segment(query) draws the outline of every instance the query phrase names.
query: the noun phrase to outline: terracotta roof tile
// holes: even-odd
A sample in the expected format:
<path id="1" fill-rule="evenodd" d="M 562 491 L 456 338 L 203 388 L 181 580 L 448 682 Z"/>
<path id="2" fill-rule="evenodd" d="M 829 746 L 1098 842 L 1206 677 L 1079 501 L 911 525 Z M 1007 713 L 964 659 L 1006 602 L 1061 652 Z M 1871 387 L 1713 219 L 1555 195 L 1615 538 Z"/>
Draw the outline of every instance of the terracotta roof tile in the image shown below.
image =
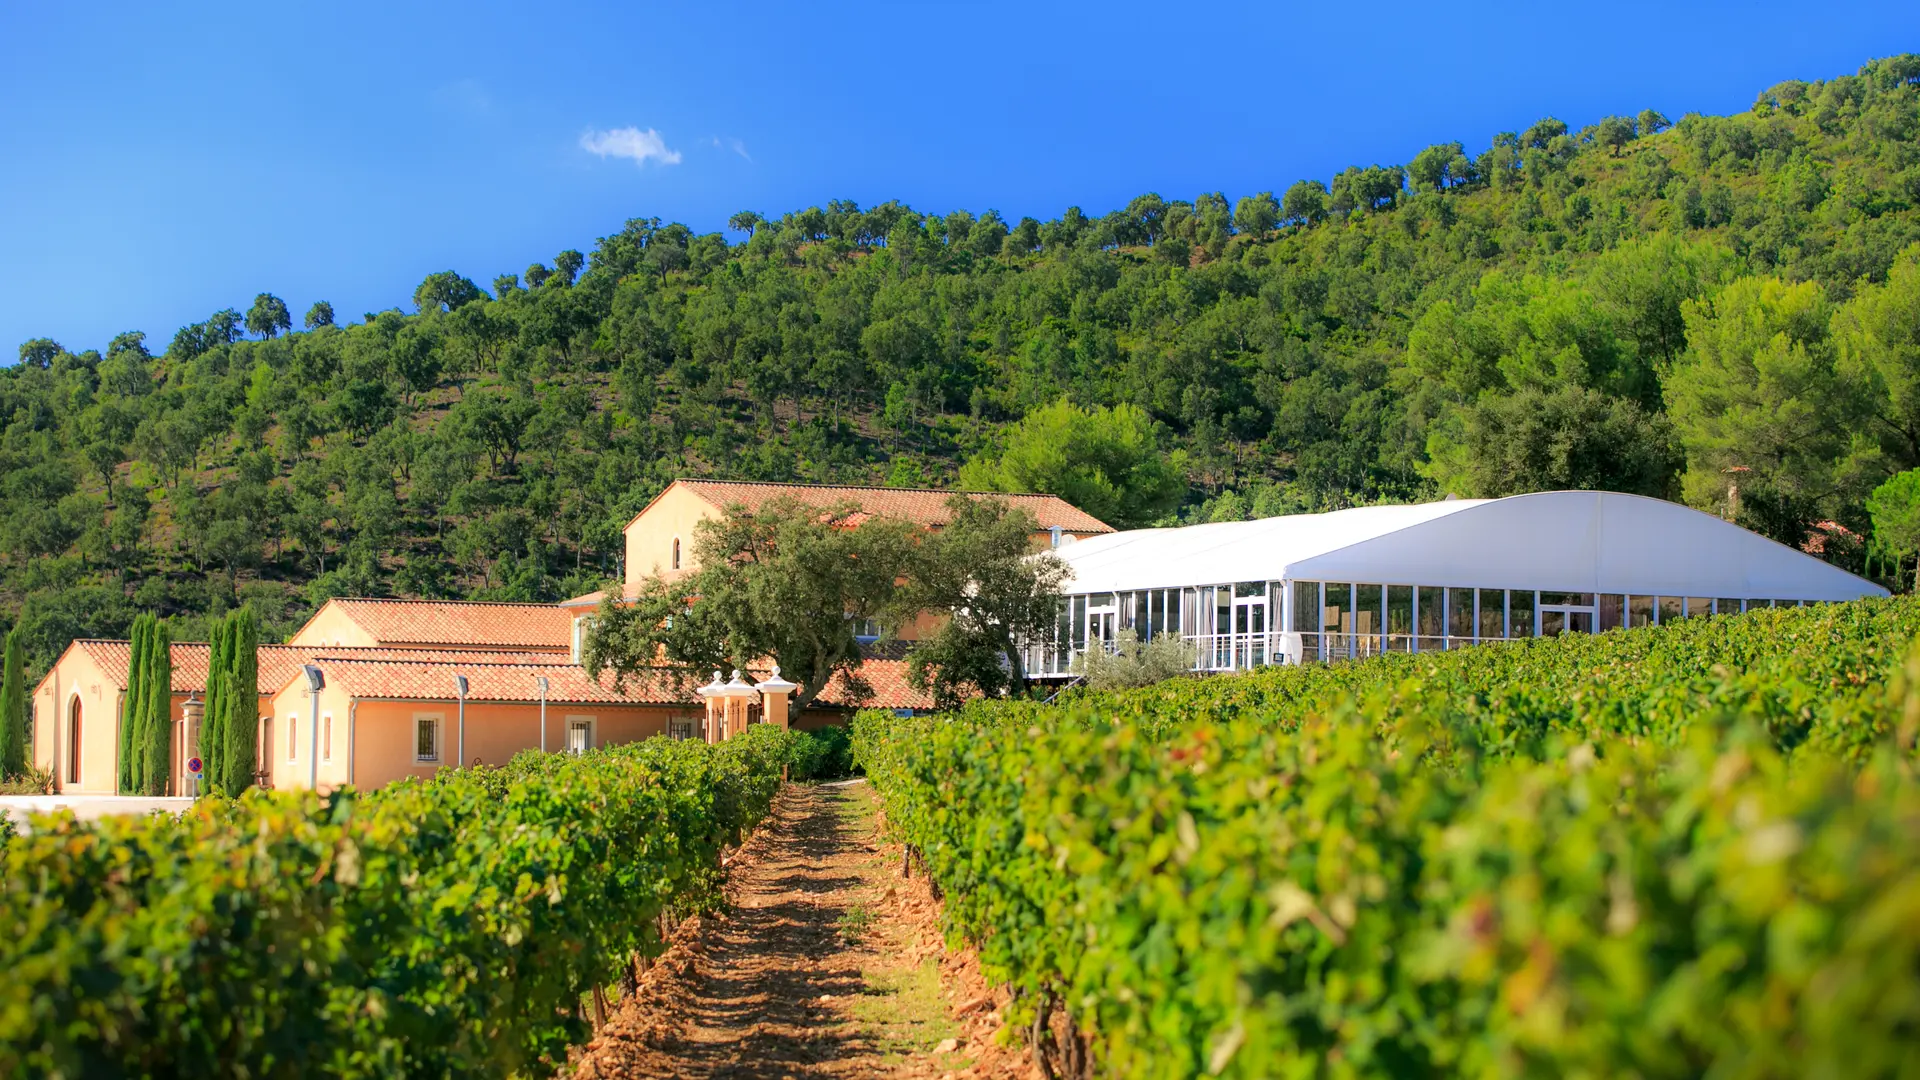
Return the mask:
<path id="1" fill-rule="evenodd" d="M 436 646 L 567 650 L 571 647 L 571 614 L 558 605 L 361 598 L 338 598 L 330 601 L 384 646 Z"/>
<path id="2" fill-rule="evenodd" d="M 302 665 L 322 656 L 331 657 L 379 659 L 400 656 L 417 660 L 437 660 L 467 662 L 512 662 L 530 665 L 568 664 L 569 660 L 565 654 L 451 650 L 419 650 L 333 646 L 307 647 L 263 643 L 258 649 L 257 689 L 262 696 L 277 693 L 297 674 Z M 174 642 L 170 650 L 172 665 L 171 690 L 175 693 L 204 693 L 210 661 L 210 644 L 202 642 Z M 119 690 L 126 689 L 130 659 L 129 640 L 79 639 L 72 644 L 90 656 Z"/>
<path id="3" fill-rule="evenodd" d="M 1032 513 L 1043 530 L 1057 526 L 1075 534 L 1103 534 L 1115 531 L 1111 527 L 1055 495 L 1019 493 L 1010 494 L 842 485 L 782 484 L 683 478 L 676 481 L 720 509 L 737 503 L 753 510 L 778 497 L 790 497 L 810 505 L 825 507 L 844 502 L 855 502 L 866 515 L 896 517 L 929 526 L 943 526 L 952 520 L 946 502 L 955 493 L 977 498 L 997 498 Z"/>
<path id="4" fill-rule="evenodd" d="M 933 702 L 929 694 L 913 689 L 907 681 L 907 666 L 903 659 L 868 658 L 862 662 L 861 674 L 871 687 L 872 695 L 858 701 L 849 700 L 843 678 L 836 676 L 813 702 L 818 706 L 837 708 L 868 708 L 928 710 L 933 708 Z"/>
<path id="5" fill-rule="evenodd" d="M 548 702 L 623 704 L 686 704 L 699 700 L 688 693 L 678 693 L 668 678 L 653 680 L 646 685 L 628 684 L 624 691 L 615 688 L 612 673 L 606 672 L 596 681 L 580 665 L 565 663 L 554 664 L 429 660 L 392 656 L 385 658 L 334 658 L 322 655 L 314 662 L 353 697 L 443 701 L 455 700 L 454 675 L 465 676 L 469 682 L 468 701 L 495 702 L 531 702 L 539 699 L 535 677 L 543 675 L 549 679 Z"/>

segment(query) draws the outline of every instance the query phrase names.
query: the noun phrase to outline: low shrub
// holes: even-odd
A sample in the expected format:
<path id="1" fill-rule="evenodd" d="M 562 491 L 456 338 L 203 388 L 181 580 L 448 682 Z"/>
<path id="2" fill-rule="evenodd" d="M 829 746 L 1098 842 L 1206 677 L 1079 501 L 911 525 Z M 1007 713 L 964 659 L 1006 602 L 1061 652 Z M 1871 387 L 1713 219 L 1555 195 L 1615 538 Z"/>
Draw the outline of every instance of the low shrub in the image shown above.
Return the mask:
<path id="1" fill-rule="evenodd" d="M 433 1076 L 548 1076 L 589 1030 L 579 1013 L 582 993 L 614 983 L 634 959 L 660 951 L 657 917 L 712 903 L 720 853 L 766 813 L 793 745 L 787 732 L 763 726 L 721 745 L 659 739 L 575 755 L 522 754 L 502 769 L 455 770 L 370 793 L 252 792 L 237 800 L 206 799 L 184 814 L 78 822 L 68 814 L 40 816 L 0 859 L 0 1075 Z"/>
<path id="2" fill-rule="evenodd" d="M 791 778 L 797 781 L 810 781 L 830 779 L 848 776 L 853 771 L 850 734 L 845 727 L 835 726 L 796 732 L 795 745 Z"/>
<path id="3" fill-rule="evenodd" d="M 1062 1012 L 1064 1037 L 1038 1040 L 1066 1071 L 1091 1059 L 1102 1073 L 1127 1077 L 1471 1075 L 1749 1077 L 1911 1075 L 1920 996 L 1920 795 L 1912 750 L 1916 675 L 1888 656 L 1912 645 L 1915 605 L 1907 600 L 1740 617 L 1632 633 L 1077 696 L 1052 711 L 1017 703 L 978 705 L 953 716 L 904 718 L 876 710 L 855 717 L 854 752 L 886 804 L 887 819 L 945 892 L 950 932 L 973 943 L 989 976 L 1012 985 L 1016 1026 Z"/>

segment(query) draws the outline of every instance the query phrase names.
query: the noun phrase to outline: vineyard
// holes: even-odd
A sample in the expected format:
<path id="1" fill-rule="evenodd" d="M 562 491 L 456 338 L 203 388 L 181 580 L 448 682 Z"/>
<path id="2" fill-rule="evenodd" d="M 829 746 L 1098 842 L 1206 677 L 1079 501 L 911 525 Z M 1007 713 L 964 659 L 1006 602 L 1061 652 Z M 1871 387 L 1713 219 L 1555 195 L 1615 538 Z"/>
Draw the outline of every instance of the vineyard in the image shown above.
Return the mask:
<path id="1" fill-rule="evenodd" d="M 0 894 L 0 1076 L 530 1076 L 551 1074 L 591 1029 L 587 1011 L 604 1011 L 604 989 L 628 981 L 659 951 L 670 923 L 715 901 L 722 852 L 767 813 L 797 737 L 761 726 L 721 745 L 659 739 L 578 755 L 523 754 L 503 769 L 453 770 L 430 782 L 404 782 L 371 794 L 252 793 L 236 801 L 206 800 L 186 815 L 82 823 L 48 816 L 5 844 Z"/>
<path id="2" fill-rule="evenodd" d="M 930 719 L 866 712 L 855 721 L 854 753 L 883 798 L 890 826 L 946 896 L 948 927 L 1015 996 L 1008 1022 L 1025 1029 L 1049 1075 L 1182 1076 L 1914 1076 L 1920 997 L 1920 803 L 1912 750 L 1920 703 L 1909 653 L 1920 627 L 1920 602 L 1900 598 L 1685 622 L 1675 626 L 1200 680 L 1039 705 L 993 703 Z"/>

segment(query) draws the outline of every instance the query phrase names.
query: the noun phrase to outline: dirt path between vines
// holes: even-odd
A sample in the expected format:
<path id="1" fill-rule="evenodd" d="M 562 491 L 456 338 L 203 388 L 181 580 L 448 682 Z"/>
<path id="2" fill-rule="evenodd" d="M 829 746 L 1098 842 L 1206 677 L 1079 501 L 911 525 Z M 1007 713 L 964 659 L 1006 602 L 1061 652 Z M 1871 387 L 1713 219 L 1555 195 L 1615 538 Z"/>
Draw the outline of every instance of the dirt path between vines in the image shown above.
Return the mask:
<path id="1" fill-rule="evenodd" d="M 919 876 L 902 881 L 900 848 L 878 838 L 875 797 L 864 782 L 788 788 L 778 797 L 772 816 L 729 862 L 726 911 L 691 920 L 577 1059 L 574 1075 L 584 1080 L 642 1077 L 730 1078 L 963 1077 L 1025 1080 L 1033 1070 L 1027 1052 L 996 1045 L 1003 997 L 988 989 L 969 953 L 945 951 L 938 928 L 938 905 Z"/>

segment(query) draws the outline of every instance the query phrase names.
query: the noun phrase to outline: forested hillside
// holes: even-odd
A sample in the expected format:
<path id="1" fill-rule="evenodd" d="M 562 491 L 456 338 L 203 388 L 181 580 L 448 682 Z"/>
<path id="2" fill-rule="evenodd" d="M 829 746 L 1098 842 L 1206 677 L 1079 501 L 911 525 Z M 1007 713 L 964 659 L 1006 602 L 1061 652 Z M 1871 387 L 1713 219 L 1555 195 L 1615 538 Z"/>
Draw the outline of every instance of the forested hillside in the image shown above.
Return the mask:
<path id="1" fill-rule="evenodd" d="M 618 572 L 620 526 L 674 475 L 1055 489 L 1119 524 L 1263 514 L 1373 500 L 1596 486 L 1684 498 L 1797 544 L 1822 520 L 1871 534 L 1873 490 L 1920 460 L 1920 57 L 1903 55 L 1824 82 L 1782 82 L 1736 117 L 1618 115 L 1578 129 L 1551 118 L 1480 144 L 1443 141 L 1401 166 L 1361 166 L 1266 193 L 1147 194 L 1102 217 L 1071 208 L 1051 221 L 834 203 L 772 219 L 736 214 L 731 237 L 641 217 L 594 245 L 479 285 L 453 271 L 429 276 L 403 308 L 353 318 L 319 303 L 302 317 L 270 294 L 171 334 L 128 331 L 98 350 L 36 338 L 1 375 L 0 624 L 23 623 L 36 671 L 73 635 L 123 634 L 137 610 L 176 616 L 178 637 L 239 602 L 256 607 L 271 639 L 332 594 L 383 594 L 540 600 L 586 591 Z"/>

